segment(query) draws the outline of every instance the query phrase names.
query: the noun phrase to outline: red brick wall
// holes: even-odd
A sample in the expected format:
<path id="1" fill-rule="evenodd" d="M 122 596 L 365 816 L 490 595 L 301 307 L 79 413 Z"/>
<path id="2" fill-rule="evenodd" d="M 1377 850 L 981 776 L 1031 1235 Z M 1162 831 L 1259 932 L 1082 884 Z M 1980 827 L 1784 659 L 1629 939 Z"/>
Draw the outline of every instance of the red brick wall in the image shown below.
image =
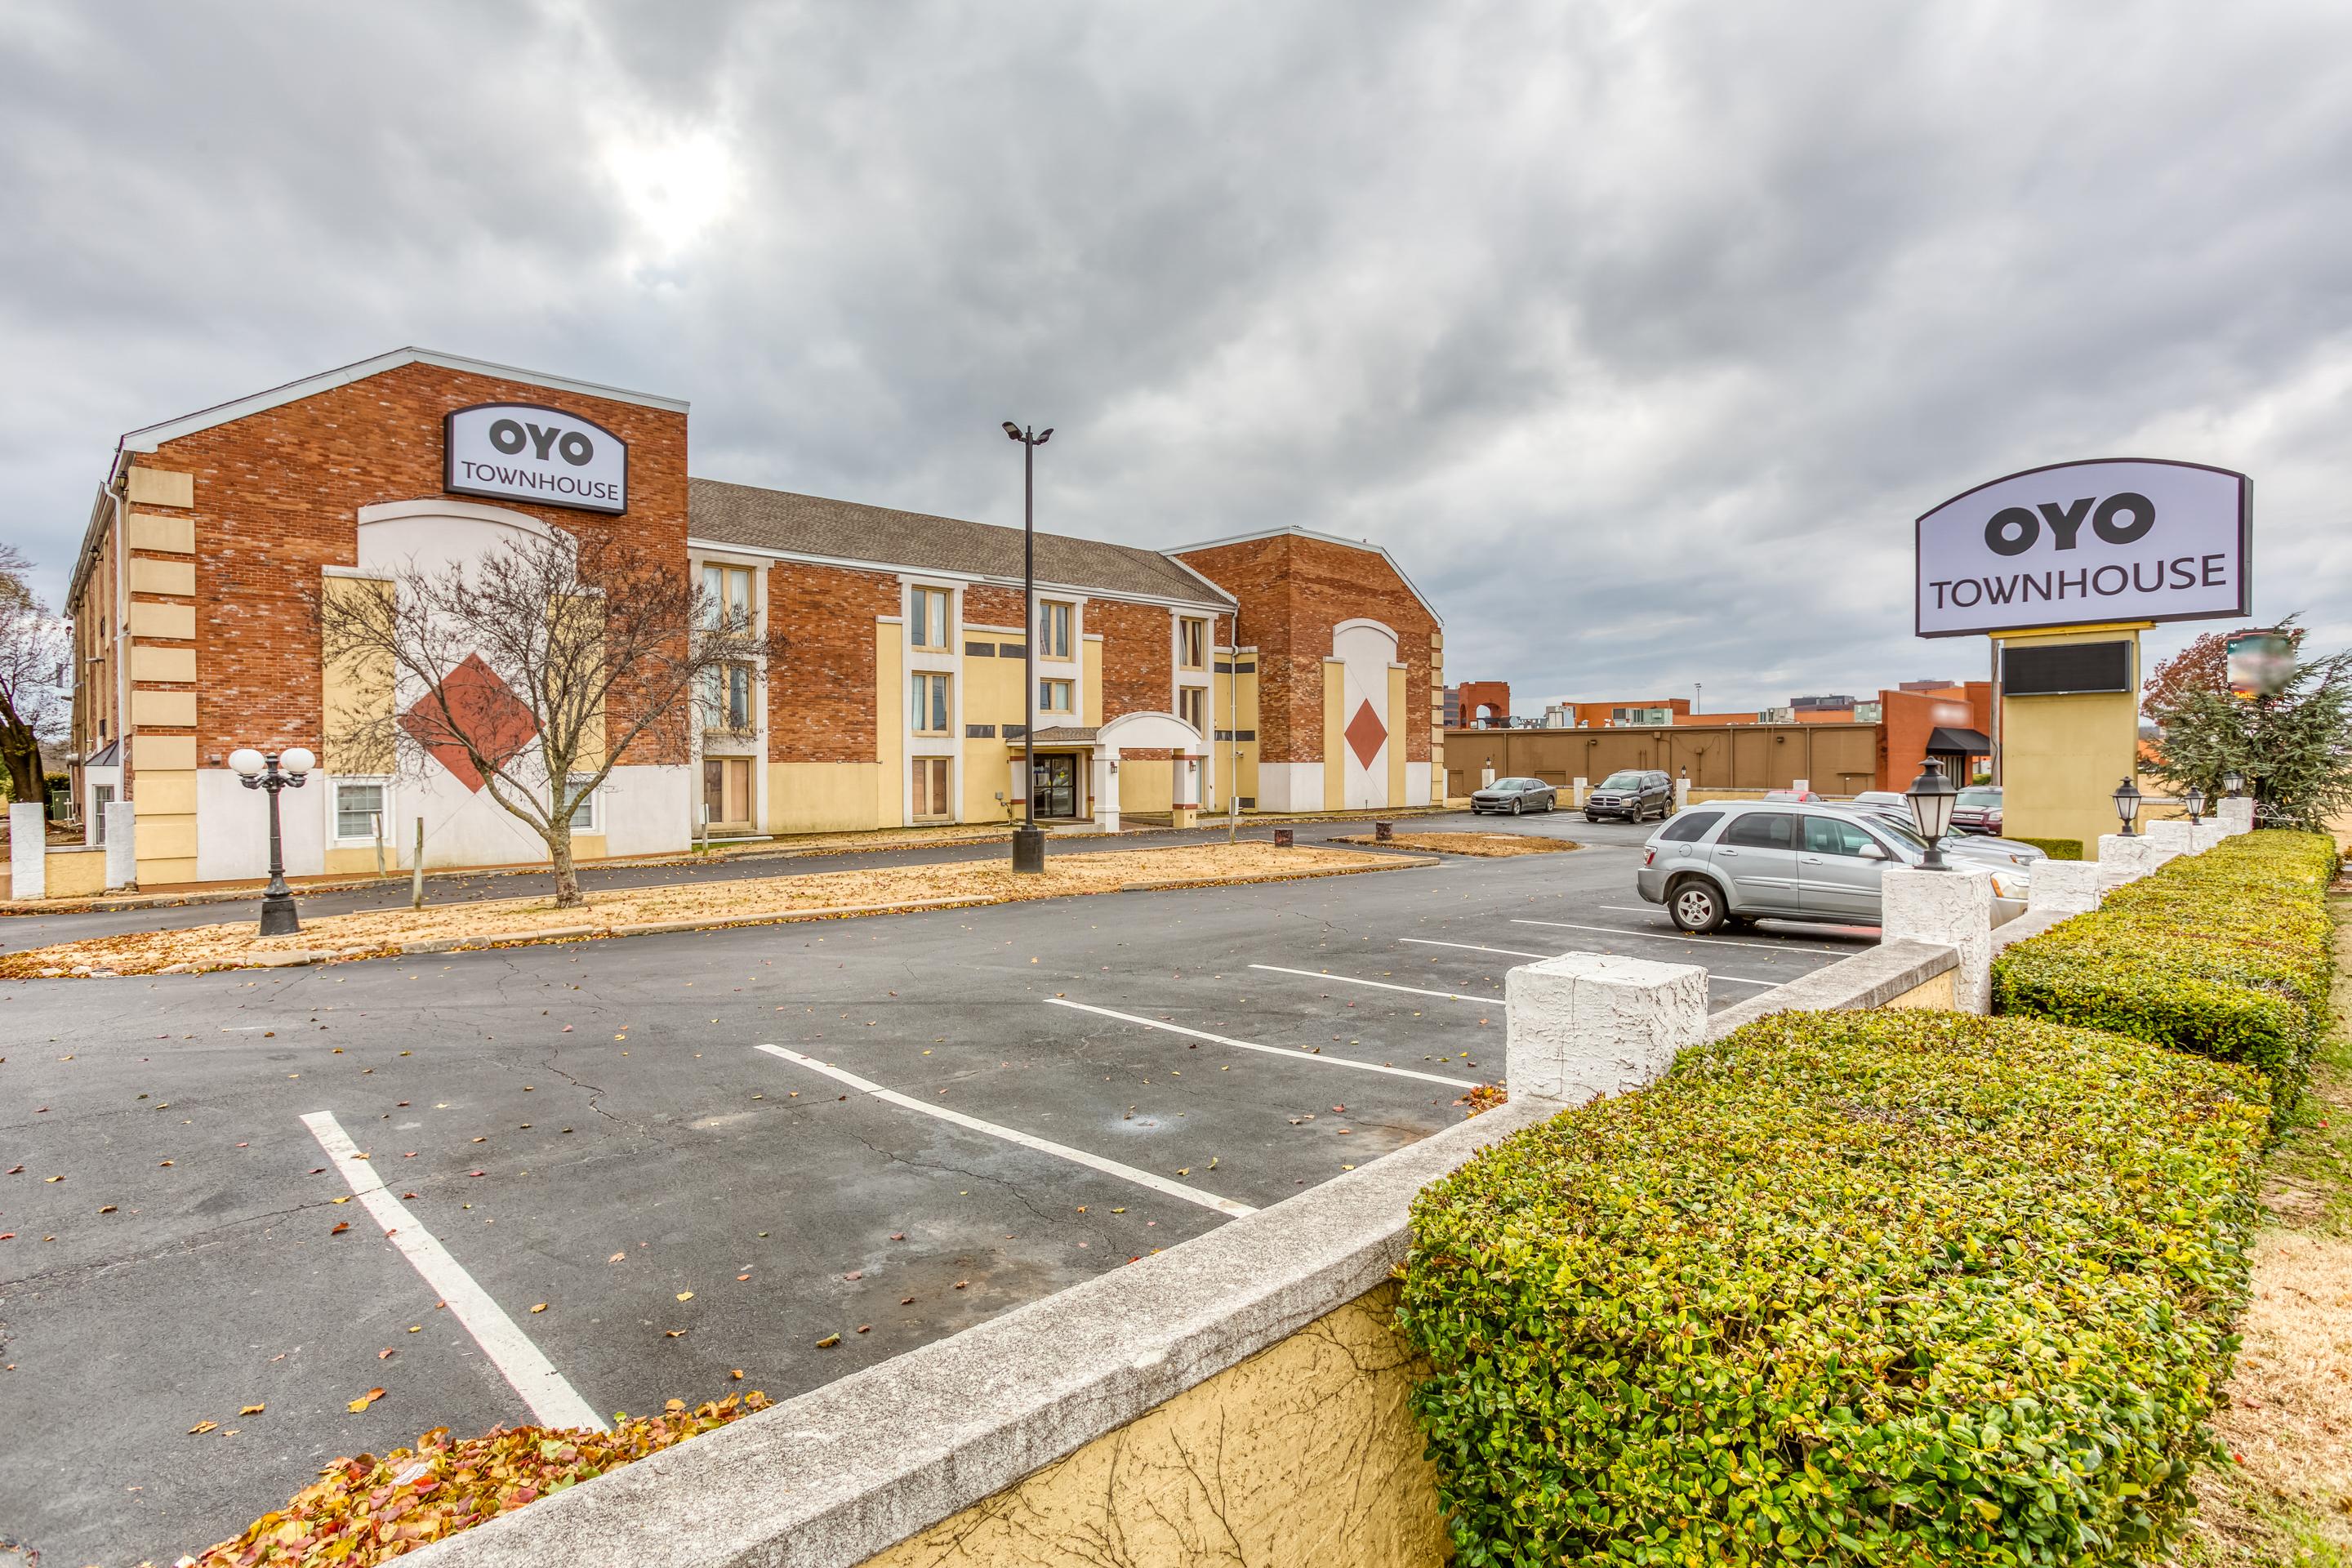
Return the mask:
<path id="1" fill-rule="evenodd" d="M 1437 622 L 1386 560 L 1377 552 L 1289 533 L 1184 552 L 1182 560 L 1241 601 L 1239 640 L 1260 648 L 1260 758 L 1268 763 L 1321 761 L 1324 658 L 1331 654 L 1334 629 L 1342 620 L 1376 619 L 1398 633 L 1399 660 L 1407 666 L 1403 712 L 1390 715 L 1391 730 L 1402 735 L 1407 761 L 1427 762 L 1432 755 L 1430 638 Z"/>
<path id="2" fill-rule="evenodd" d="M 785 646 L 769 678 L 769 757 L 781 762 L 874 762 L 877 760 L 877 616 L 899 614 L 901 587 L 895 574 L 778 562 L 768 572 L 769 624 L 783 630 Z"/>
<path id="3" fill-rule="evenodd" d="M 1132 604 L 1103 599 L 1089 599 L 1084 612 L 1085 632 L 1104 637 L 1102 675 L 1104 722 L 1137 711 L 1171 711 L 1173 704 L 1173 635 L 1171 613 L 1166 606 Z"/>
<path id="4" fill-rule="evenodd" d="M 1020 628 L 1024 624 L 1023 595 L 1019 590 L 975 584 L 966 587 L 963 596 L 962 614 L 965 622 L 1001 627 Z"/>
<path id="5" fill-rule="evenodd" d="M 302 595 L 317 589 L 324 564 L 355 564 L 357 512 L 363 505 L 444 495 L 443 416 L 452 409 L 493 400 L 555 404 L 601 424 L 629 443 L 629 511 L 609 516 L 508 500 L 495 503 L 569 531 L 626 529 L 686 571 L 687 416 L 415 363 L 182 437 L 132 459 L 141 466 L 194 474 L 196 541 L 198 763 L 238 747 L 320 746 L 320 658 L 317 634 Z M 676 727 L 633 752 L 632 761 L 683 761 L 683 718 Z"/>

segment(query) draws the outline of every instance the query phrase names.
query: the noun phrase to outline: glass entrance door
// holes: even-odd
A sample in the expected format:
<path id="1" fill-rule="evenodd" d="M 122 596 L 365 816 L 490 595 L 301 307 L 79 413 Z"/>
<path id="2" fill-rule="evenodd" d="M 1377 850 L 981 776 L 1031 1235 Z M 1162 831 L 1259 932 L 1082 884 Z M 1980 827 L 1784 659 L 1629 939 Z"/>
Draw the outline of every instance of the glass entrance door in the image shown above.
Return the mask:
<path id="1" fill-rule="evenodd" d="M 1041 753 L 1035 759 L 1032 773 L 1033 808 L 1035 817 L 1074 819 L 1079 816 L 1076 756 L 1067 753 Z"/>
<path id="2" fill-rule="evenodd" d="M 704 775 L 703 801 L 707 824 L 711 827 L 751 827 L 752 811 L 751 758 L 706 758 L 703 764 Z"/>

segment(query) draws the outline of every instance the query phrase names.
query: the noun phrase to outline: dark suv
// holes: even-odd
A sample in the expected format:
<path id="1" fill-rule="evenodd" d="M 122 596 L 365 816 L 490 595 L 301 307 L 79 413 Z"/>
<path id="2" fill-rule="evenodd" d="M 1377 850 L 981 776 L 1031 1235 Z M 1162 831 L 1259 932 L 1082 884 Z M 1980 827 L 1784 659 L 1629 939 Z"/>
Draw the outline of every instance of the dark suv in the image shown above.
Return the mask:
<path id="1" fill-rule="evenodd" d="M 1663 821 L 1675 811 L 1675 790 L 1672 779 L 1664 772 L 1622 770 L 1610 775 L 1589 793 L 1583 809 L 1588 822 L 1610 818 L 1636 823 L 1654 817 Z"/>

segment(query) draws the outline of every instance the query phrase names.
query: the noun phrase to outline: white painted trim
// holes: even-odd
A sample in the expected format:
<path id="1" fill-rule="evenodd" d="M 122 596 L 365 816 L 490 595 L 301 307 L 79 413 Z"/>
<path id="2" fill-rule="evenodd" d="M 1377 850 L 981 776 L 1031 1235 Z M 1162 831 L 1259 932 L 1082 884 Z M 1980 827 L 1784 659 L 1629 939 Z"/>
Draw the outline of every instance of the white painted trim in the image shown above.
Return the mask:
<path id="1" fill-rule="evenodd" d="M 1364 540 L 1346 538 L 1295 526 L 1272 528 L 1200 542 L 1160 552 L 1172 558 L 1198 551 L 1286 535 L 1304 538 L 1379 554 L 1389 564 L 1438 626 L 1443 626 L 1444 619 L 1432 602 L 1386 548 Z"/>
<path id="2" fill-rule="evenodd" d="M 541 1424 L 552 1427 L 610 1430 L 603 1419 L 494 1300 L 386 1187 L 372 1162 L 362 1154 L 331 1112 L 321 1110 L 300 1118 L 365 1209 L 469 1333 Z"/>
<path id="3" fill-rule="evenodd" d="M 438 497 L 427 497 L 398 501 L 372 503 L 357 509 L 356 522 L 360 527 L 414 517 L 446 518 L 486 522 L 520 529 L 544 539 L 558 538 L 558 531 L 539 518 L 508 508 Z"/>
<path id="4" fill-rule="evenodd" d="M 392 582 L 396 580 L 394 576 L 380 570 L 329 563 L 320 568 L 322 576 L 352 580 L 379 582 Z"/>
<path id="5" fill-rule="evenodd" d="M 767 560 L 839 568 L 896 578 L 915 569 L 887 562 L 836 557 L 803 552 L 778 550 L 688 536 L 688 548 L 732 551 Z M 1040 595 L 1082 596 L 1157 606 L 1171 606 L 1228 614 L 1234 613 L 1238 603 L 1228 596 L 1208 601 L 1106 589 L 1097 585 L 1058 583 L 1039 579 L 1035 586 Z M 920 574 L 940 584 L 952 583 L 1020 588 L 1022 578 L 923 568 Z"/>
<path id="6" fill-rule="evenodd" d="M 1368 617 L 1356 617 L 1336 623 L 1331 630 L 1335 640 L 1339 635 L 1351 629 L 1369 628 L 1383 633 L 1393 642 L 1401 642 L 1400 634 L 1387 623 Z"/>

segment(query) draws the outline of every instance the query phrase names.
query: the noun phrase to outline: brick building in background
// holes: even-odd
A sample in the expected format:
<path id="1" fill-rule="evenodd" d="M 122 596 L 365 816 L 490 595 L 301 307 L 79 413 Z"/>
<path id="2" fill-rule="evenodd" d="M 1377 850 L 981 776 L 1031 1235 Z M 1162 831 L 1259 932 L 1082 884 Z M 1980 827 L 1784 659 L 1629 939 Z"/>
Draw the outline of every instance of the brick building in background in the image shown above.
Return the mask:
<path id="1" fill-rule="evenodd" d="M 330 716 L 360 708 L 402 711 L 421 694 L 322 667 L 311 597 L 381 583 L 407 563 L 448 567 L 550 531 L 624 530 L 785 635 L 777 665 L 715 693 L 708 721 L 652 731 L 621 759 L 576 829 L 581 858 L 674 852 L 698 837 L 1006 820 L 1019 815 L 1020 762 L 1034 742 L 1038 816 L 1104 826 L 1228 808 L 1299 810 L 1426 804 L 1443 767 L 1443 636 L 1437 613 L 1379 546 L 1287 528 L 1160 552 L 1045 532 L 1037 534 L 1039 732 L 1024 733 L 1021 531 L 688 477 L 688 404 L 410 348 L 126 435 L 101 485 L 68 591 L 79 668 L 70 763 L 74 797 L 95 839 L 110 800 L 135 806 L 137 878 L 145 887 L 256 878 L 266 869 L 266 811 L 225 763 L 238 746 L 320 752 L 311 786 L 282 796 L 289 875 L 373 870 L 380 831 L 387 862 L 405 868 L 419 818 L 428 867 L 536 863 L 540 840 L 432 756 L 406 750 L 389 773 L 351 772 L 326 746 Z"/>

